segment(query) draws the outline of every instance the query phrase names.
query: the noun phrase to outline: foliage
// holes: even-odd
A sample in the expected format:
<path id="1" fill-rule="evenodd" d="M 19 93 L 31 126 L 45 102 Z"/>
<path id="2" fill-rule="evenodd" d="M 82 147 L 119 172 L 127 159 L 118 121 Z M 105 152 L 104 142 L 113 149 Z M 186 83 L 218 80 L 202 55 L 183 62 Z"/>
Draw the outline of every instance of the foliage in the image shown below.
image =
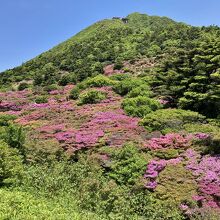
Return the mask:
<path id="1" fill-rule="evenodd" d="M 70 98 L 75 100 L 78 99 L 80 92 L 79 86 L 78 88 L 77 86 L 73 88 L 70 93 L 70 97 L 69 95 Z"/>
<path id="2" fill-rule="evenodd" d="M 106 93 L 104 92 L 99 91 L 95 90 L 90 90 L 87 92 L 83 93 L 79 95 L 79 98 L 78 105 L 90 104 L 94 104 L 98 103 L 106 98 Z"/>
<path id="3" fill-rule="evenodd" d="M 72 83 L 76 83 L 77 79 L 75 74 L 73 73 L 68 73 L 70 74 L 66 74 L 61 77 L 58 83 L 60 86 L 65 86 Z"/>
<path id="4" fill-rule="evenodd" d="M 154 131 L 158 130 L 162 132 L 163 133 L 173 132 L 183 130 L 183 128 L 184 124 L 191 123 L 202 123 L 205 119 L 205 117 L 196 112 L 188 111 L 177 109 L 160 109 L 145 116 L 141 123 L 146 129 L 150 131 Z"/>
<path id="5" fill-rule="evenodd" d="M 157 197 L 163 200 L 170 200 L 175 201 L 178 203 L 188 203 L 192 202 L 192 197 L 196 194 L 197 186 L 196 182 L 193 177 L 193 175 L 184 168 L 182 164 L 177 164 L 179 165 L 169 165 L 160 173 L 158 187 L 157 187 L 155 192 Z"/>
<path id="6" fill-rule="evenodd" d="M 1 141 L 0 142 L 0 185 L 7 184 L 11 184 L 15 182 L 20 179 L 23 169 L 22 160 L 17 149 L 10 148 L 5 142 Z"/>
<path id="7" fill-rule="evenodd" d="M 127 95 L 128 98 L 136 98 L 134 97 L 140 96 L 151 97 L 152 95 L 152 91 L 151 91 L 149 86 L 146 84 L 142 84 L 144 85 L 141 85 L 137 87 L 132 89 Z"/>
<path id="8" fill-rule="evenodd" d="M 37 104 L 46 103 L 48 102 L 48 97 L 46 96 L 40 96 L 36 97 L 35 101 Z"/>
<path id="9" fill-rule="evenodd" d="M 219 90 L 219 55 L 220 51 L 219 38 L 219 28 L 211 27 L 209 29 L 203 28 L 204 32 L 200 30 L 192 29 L 191 32 L 199 36 L 191 41 L 186 40 L 181 49 L 175 49 L 175 54 L 170 54 L 163 60 L 161 69 L 156 76 L 156 79 L 154 85 L 159 93 L 165 93 L 168 95 L 173 97 L 176 104 L 181 108 L 192 110 L 213 118 L 218 116 L 220 107 Z M 170 50 L 174 50 L 171 47 Z"/>
<path id="10" fill-rule="evenodd" d="M 96 215 L 91 213 L 85 212 L 80 212 L 77 207 L 75 203 L 74 198 L 71 198 L 71 201 L 66 198 L 58 198 L 55 200 L 50 200 L 46 198 L 38 198 L 34 196 L 29 193 L 21 192 L 15 190 L 11 191 L 3 189 L 0 189 L 0 200 L 1 204 L 0 211 L 0 218 L 5 219 L 19 220 L 26 219 L 46 219 L 65 220 L 69 219 L 80 220 L 90 220 L 88 219 L 102 220 Z"/>
<path id="11" fill-rule="evenodd" d="M 110 86 L 114 85 L 114 81 L 103 75 L 98 75 L 92 78 L 89 78 L 84 82 L 86 86 L 85 88 L 92 87 L 99 87 Z"/>
<path id="12" fill-rule="evenodd" d="M 111 152 L 110 153 L 111 161 L 110 170 L 111 170 L 108 175 L 113 179 L 120 184 L 128 185 L 132 185 L 136 183 L 143 174 L 147 162 L 145 157 L 140 151 L 134 144 L 130 143 L 122 147 Z"/>
<path id="13" fill-rule="evenodd" d="M 17 118 L 15 115 L 4 114 L 0 114 L 0 126 L 9 126 L 10 123 Z"/>
<path id="14" fill-rule="evenodd" d="M 81 91 L 86 89 L 89 88 L 98 87 L 96 88 L 107 86 L 111 86 L 115 84 L 115 82 L 109 78 L 103 75 L 97 75 L 97 76 L 89 78 L 78 84 L 77 85 L 77 86 L 72 89 L 70 93 L 70 98 L 72 99 L 76 99 L 78 98 Z"/>
<path id="15" fill-rule="evenodd" d="M 25 156 L 25 149 L 24 144 L 25 140 L 25 136 L 23 128 L 20 126 L 15 125 L 11 124 L 9 126 L 5 128 L 5 133 L 2 137 L 7 144 L 12 148 L 19 150 L 20 154 L 23 156 Z"/>
<path id="16" fill-rule="evenodd" d="M 55 84 L 50 84 L 52 85 L 48 85 L 44 87 L 44 91 L 49 92 L 54 91 L 52 90 L 57 90 L 58 88 L 59 87 Z"/>
<path id="17" fill-rule="evenodd" d="M 122 107 L 128 115 L 144 118 L 143 117 L 153 111 L 155 111 L 161 107 L 160 103 L 157 100 L 150 98 L 142 96 L 138 96 L 134 98 L 125 98 L 122 103 Z"/>
<path id="18" fill-rule="evenodd" d="M 127 95 L 127 94 L 135 88 L 136 88 L 142 85 L 143 83 L 144 82 L 140 79 L 136 78 L 127 78 L 123 80 L 118 83 L 114 86 L 114 91 L 119 94 L 123 96 Z"/>
<path id="19" fill-rule="evenodd" d="M 108 19 L 96 23 L 65 42 L 18 67 L 0 74 L 0 131 L 1 185 L 5 185 L 0 191 L 1 199 L 0 218 L 9 219 L 146 219 L 158 220 L 200 218 L 214 218 L 213 210 L 219 211 L 220 181 L 219 157 L 220 129 L 219 115 L 220 109 L 219 80 L 220 28 L 215 26 L 205 27 L 195 27 L 175 22 L 170 19 L 134 13 L 128 16 L 128 22 L 124 24 L 123 19 Z M 25 126 L 26 139 L 21 125 Z M 10 189 L 6 183 L 10 183 Z"/>
<path id="20" fill-rule="evenodd" d="M 28 88 L 29 86 L 29 84 L 25 82 L 21 82 L 23 83 L 20 83 L 18 87 L 18 91 L 22 91 Z"/>

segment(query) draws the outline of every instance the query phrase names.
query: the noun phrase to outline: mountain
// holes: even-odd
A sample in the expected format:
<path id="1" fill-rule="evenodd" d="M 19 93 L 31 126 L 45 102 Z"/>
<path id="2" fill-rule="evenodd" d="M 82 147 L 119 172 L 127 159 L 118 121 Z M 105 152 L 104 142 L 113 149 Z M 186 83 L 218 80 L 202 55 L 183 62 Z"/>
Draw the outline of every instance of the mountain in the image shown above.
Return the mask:
<path id="1" fill-rule="evenodd" d="M 81 81 L 89 77 L 103 72 L 103 68 L 108 64 L 116 63 L 121 64 L 123 61 L 140 59 L 145 57 L 150 58 L 156 58 L 158 64 L 163 64 L 161 72 L 165 73 L 165 79 L 163 78 L 160 86 L 154 85 L 154 90 L 161 94 L 171 95 L 176 105 L 195 110 L 215 118 L 219 111 L 218 101 L 219 89 L 218 85 L 219 79 L 219 27 L 214 26 L 201 28 L 175 22 L 165 17 L 159 17 L 144 15 L 135 12 L 127 17 L 129 23 L 125 23 L 120 19 L 115 19 L 100 21 L 84 30 L 72 38 L 52 49 L 29 61 L 21 66 L 5 72 L 1 74 L 0 83 L 3 86 L 24 80 L 34 80 L 34 85 L 48 85 L 67 80 L 74 82 Z M 177 73 L 171 83 L 169 77 L 173 72 Z M 199 76 L 204 77 L 203 80 L 198 79 Z M 205 85 L 211 85 L 211 89 Z M 199 67 L 203 65 L 203 70 Z M 217 112 L 211 112 L 213 109 Z M 162 74 L 158 77 L 161 78 Z"/>
<path id="2" fill-rule="evenodd" d="M 82 31 L 70 39 L 20 66 L 0 74 L 0 171 L 0 177 L 2 205 L 0 212 L 4 218 L 13 219 L 142 219 L 211 219 L 215 220 L 219 219 L 220 203 L 220 160 L 219 156 L 220 136 L 220 28 L 216 26 L 204 27 L 195 27 L 166 18 L 135 13 L 123 18 L 116 17 L 98 22 Z M 19 204 L 12 207 L 7 204 Z"/>
<path id="3" fill-rule="evenodd" d="M 1 78 L 2 82 L 18 81 L 32 77 L 47 64 L 50 64 L 57 72 L 59 79 L 60 71 L 74 72 L 77 76 L 77 80 L 81 80 L 92 74 L 91 71 L 101 71 L 101 66 L 108 62 L 113 63 L 119 60 L 137 59 L 137 56 L 156 55 L 149 53 L 159 52 L 154 50 L 156 46 L 161 47 L 161 42 L 168 40 L 182 37 L 182 32 L 188 32 L 193 28 L 181 23 L 177 23 L 167 18 L 153 17 L 136 13 L 127 16 L 129 22 L 125 23 L 119 19 L 109 19 L 98 22 L 82 31 L 75 36 L 50 50 L 31 60 L 21 66 L 5 72 L 5 77 Z M 91 64 L 92 64 L 98 67 L 92 69 Z M 190 35 L 186 33 L 187 37 Z M 150 52 L 146 51 L 150 49 Z"/>

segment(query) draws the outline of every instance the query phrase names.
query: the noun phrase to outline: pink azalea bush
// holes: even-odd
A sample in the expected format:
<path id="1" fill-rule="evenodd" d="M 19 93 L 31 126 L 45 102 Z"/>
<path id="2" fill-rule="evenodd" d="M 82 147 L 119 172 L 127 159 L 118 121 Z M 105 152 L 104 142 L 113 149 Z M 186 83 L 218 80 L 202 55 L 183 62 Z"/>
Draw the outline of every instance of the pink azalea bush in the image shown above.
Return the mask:
<path id="1" fill-rule="evenodd" d="M 156 180 L 159 175 L 159 174 L 166 166 L 170 164 L 175 165 L 179 163 L 183 160 L 181 157 L 177 158 L 168 160 L 151 160 L 147 166 L 147 168 L 144 175 L 145 183 L 145 187 L 148 189 L 154 190 L 157 186 L 158 184 Z"/>
<path id="2" fill-rule="evenodd" d="M 190 135 L 187 136 L 179 134 L 173 133 L 169 134 L 167 134 L 158 138 L 153 138 L 146 143 L 145 146 L 145 147 L 150 149 L 153 150 L 163 149 L 170 148 L 178 149 L 180 148 L 184 149 L 189 147 L 190 145 L 190 140 L 192 140 L 192 136 Z"/>
<path id="3" fill-rule="evenodd" d="M 220 156 L 206 156 L 202 157 L 192 149 L 188 149 L 185 155 L 188 161 L 187 164 L 187 169 L 191 170 L 196 178 L 198 183 L 199 189 L 199 196 L 193 197 L 197 201 L 201 201 L 202 205 L 214 208 L 220 208 Z"/>

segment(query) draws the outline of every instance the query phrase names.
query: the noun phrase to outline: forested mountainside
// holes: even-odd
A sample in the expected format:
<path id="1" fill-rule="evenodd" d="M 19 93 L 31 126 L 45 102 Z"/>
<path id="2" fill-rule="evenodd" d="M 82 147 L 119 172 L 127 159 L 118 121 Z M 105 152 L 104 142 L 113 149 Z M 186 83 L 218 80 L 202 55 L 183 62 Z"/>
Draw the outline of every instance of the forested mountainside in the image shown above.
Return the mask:
<path id="1" fill-rule="evenodd" d="M 0 74 L 0 170 L 1 196 L 0 219 L 138 219 L 192 219 L 219 220 L 220 202 L 220 31 L 219 26 L 195 27 L 174 21 L 168 18 L 133 13 L 122 19 L 117 17 L 98 22 L 82 31 L 70 39 L 20 66 Z"/>

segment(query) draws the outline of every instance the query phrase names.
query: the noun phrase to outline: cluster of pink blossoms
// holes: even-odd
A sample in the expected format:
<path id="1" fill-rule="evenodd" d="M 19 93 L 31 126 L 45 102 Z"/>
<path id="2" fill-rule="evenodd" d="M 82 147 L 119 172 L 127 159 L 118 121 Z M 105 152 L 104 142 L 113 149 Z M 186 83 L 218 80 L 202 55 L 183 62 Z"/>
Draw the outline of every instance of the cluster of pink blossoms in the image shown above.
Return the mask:
<path id="1" fill-rule="evenodd" d="M 102 112 L 96 113 L 87 123 L 87 121 L 80 126 L 80 128 L 75 130 L 66 136 L 66 133 L 61 132 L 56 134 L 56 138 L 60 141 L 65 141 L 65 143 L 76 149 L 86 148 L 95 146 L 95 145 L 99 144 L 99 140 L 107 134 L 105 141 L 111 145 L 115 146 L 116 142 L 119 144 L 113 137 L 116 133 L 120 132 L 120 141 L 126 142 L 129 137 L 132 142 L 132 135 L 138 135 L 138 120 L 125 115 L 122 110 L 119 112 Z"/>
<path id="2" fill-rule="evenodd" d="M 202 140 L 209 139 L 210 137 L 210 135 L 205 133 L 196 133 L 195 136 L 195 138 Z"/>
<path id="3" fill-rule="evenodd" d="M 22 106 L 14 102 L 4 101 L 0 101 L 0 111 L 6 112 L 7 111 L 20 111 L 22 108 Z"/>
<path id="4" fill-rule="evenodd" d="M 146 143 L 145 146 L 145 147 L 150 149 L 153 150 L 163 149 L 170 148 L 178 149 L 179 148 L 186 148 L 190 146 L 190 142 L 192 139 L 192 135 L 187 135 L 187 136 L 179 134 L 173 133 L 169 134 L 167 134 L 158 138 L 153 138 Z"/>
<path id="5" fill-rule="evenodd" d="M 188 161 L 187 164 L 186 168 L 192 171 L 197 180 L 199 188 L 199 196 L 195 196 L 194 199 L 202 203 L 203 206 L 208 207 L 216 208 L 220 208 L 220 156 L 205 156 L 201 158 L 201 157 L 198 153 L 191 149 L 188 149 L 185 155 Z"/>
<path id="6" fill-rule="evenodd" d="M 183 160 L 181 157 L 177 158 L 168 160 L 151 160 L 150 162 L 147 166 L 147 170 L 146 170 L 144 175 L 145 183 L 145 187 L 148 189 L 154 190 L 157 186 L 158 184 L 156 180 L 159 175 L 159 174 L 167 165 L 171 164 L 175 165 L 179 163 Z"/>
<path id="7" fill-rule="evenodd" d="M 31 123 L 33 121 L 34 121 L 44 118 L 45 114 L 46 113 L 35 111 L 31 113 L 23 116 L 15 120 L 18 123 L 22 125 L 27 125 Z"/>

